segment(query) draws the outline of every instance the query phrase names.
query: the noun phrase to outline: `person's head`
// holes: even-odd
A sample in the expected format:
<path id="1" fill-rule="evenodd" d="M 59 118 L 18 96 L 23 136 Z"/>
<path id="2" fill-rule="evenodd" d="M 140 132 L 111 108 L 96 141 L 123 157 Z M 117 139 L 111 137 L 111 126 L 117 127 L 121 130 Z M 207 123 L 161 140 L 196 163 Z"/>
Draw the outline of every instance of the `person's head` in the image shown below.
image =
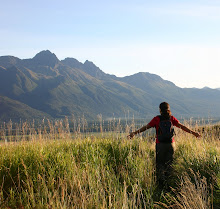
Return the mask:
<path id="1" fill-rule="evenodd" d="M 166 118 L 169 118 L 171 115 L 170 106 L 167 102 L 163 102 L 159 105 L 160 113 L 160 114 Z"/>

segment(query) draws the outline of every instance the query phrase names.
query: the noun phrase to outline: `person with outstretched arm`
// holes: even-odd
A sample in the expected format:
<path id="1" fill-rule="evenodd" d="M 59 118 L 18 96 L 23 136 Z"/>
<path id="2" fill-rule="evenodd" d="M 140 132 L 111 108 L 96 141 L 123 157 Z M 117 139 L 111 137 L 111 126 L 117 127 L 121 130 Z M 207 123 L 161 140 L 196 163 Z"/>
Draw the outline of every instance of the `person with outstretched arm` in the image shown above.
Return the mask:
<path id="1" fill-rule="evenodd" d="M 166 185 L 167 181 L 167 179 L 170 175 L 172 171 L 172 164 L 173 160 L 174 148 L 173 144 L 174 140 L 173 136 L 174 134 L 174 130 L 173 126 L 175 126 L 181 129 L 186 132 L 190 133 L 196 137 L 202 137 L 199 133 L 192 130 L 187 127 L 179 122 L 171 113 L 170 106 L 167 102 L 162 102 L 159 106 L 160 115 L 159 115 L 155 117 L 146 125 L 139 129 L 131 133 L 127 136 L 132 139 L 135 135 L 145 131 L 148 129 L 152 128 L 156 128 L 156 176 L 158 184 L 162 187 Z"/>

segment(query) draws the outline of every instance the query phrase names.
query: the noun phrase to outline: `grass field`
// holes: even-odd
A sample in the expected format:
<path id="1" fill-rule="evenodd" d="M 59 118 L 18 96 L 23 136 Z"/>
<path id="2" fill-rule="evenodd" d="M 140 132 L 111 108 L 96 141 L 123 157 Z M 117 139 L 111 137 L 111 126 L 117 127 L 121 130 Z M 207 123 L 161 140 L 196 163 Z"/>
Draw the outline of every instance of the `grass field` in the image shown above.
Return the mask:
<path id="1" fill-rule="evenodd" d="M 198 139 L 180 130 L 176 130 L 175 145 L 175 160 L 173 165 L 174 171 L 168 182 L 170 189 L 159 188 L 155 180 L 155 143 L 152 138 L 151 134 L 140 135 L 131 140 L 126 138 L 126 134 L 119 130 L 112 132 L 104 132 L 93 134 L 70 133 L 68 123 L 63 122 L 63 124 L 56 123 L 59 128 L 54 128 L 55 124 L 47 130 L 42 126 L 37 130 L 30 129 L 32 125 L 22 125 L 23 131 L 17 129 L 17 134 L 10 136 L 10 129 L 6 131 L 5 127 L 11 128 L 12 124 L 6 125 L 1 129 L 0 162 L 0 208 L 7 208 L 129 208 L 168 208 L 205 209 L 211 208 L 216 209 L 220 208 L 220 127 L 208 125 L 203 127 L 195 127 L 202 133 L 202 138 Z"/>

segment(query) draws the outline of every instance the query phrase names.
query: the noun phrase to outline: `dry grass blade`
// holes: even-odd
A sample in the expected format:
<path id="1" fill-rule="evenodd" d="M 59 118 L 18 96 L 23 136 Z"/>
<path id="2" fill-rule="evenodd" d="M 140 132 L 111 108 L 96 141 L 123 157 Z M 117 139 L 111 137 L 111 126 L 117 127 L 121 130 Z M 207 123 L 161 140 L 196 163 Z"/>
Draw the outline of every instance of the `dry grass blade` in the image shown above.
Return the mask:
<path id="1" fill-rule="evenodd" d="M 180 184 L 179 189 L 173 189 L 175 196 L 168 195 L 169 203 L 170 204 L 160 203 L 158 204 L 162 206 L 162 208 L 184 209 L 208 209 L 212 208 L 211 205 L 209 188 L 207 184 L 206 178 L 199 175 L 199 173 L 196 174 L 191 171 L 194 176 L 193 180 L 192 177 L 191 179 L 188 173 L 185 173 L 181 179 L 181 183 Z"/>

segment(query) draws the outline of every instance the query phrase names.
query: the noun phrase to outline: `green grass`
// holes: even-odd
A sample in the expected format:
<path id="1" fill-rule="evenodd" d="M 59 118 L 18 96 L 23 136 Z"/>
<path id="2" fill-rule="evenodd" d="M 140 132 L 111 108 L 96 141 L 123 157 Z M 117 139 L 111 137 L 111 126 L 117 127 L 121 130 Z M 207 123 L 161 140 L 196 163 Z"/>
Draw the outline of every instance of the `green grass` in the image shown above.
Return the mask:
<path id="1" fill-rule="evenodd" d="M 147 138 L 137 137 L 133 140 L 129 140 L 125 137 L 116 137 L 116 135 L 79 137 L 73 139 L 68 133 L 60 138 L 56 136 L 56 140 L 51 136 L 48 141 L 48 135 L 35 136 L 32 141 L 10 142 L 1 144 L 0 149 L 0 203 L 1 208 L 115 208 L 185 208 L 220 208 L 220 143 L 219 139 L 214 136 L 206 138 L 206 134 L 200 139 L 195 139 L 189 135 L 179 134 L 176 138 L 176 147 L 173 176 L 169 181 L 169 185 L 173 188 L 169 191 L 163 190 L 157 187 L 155 180 L 155 144 Z"/>

